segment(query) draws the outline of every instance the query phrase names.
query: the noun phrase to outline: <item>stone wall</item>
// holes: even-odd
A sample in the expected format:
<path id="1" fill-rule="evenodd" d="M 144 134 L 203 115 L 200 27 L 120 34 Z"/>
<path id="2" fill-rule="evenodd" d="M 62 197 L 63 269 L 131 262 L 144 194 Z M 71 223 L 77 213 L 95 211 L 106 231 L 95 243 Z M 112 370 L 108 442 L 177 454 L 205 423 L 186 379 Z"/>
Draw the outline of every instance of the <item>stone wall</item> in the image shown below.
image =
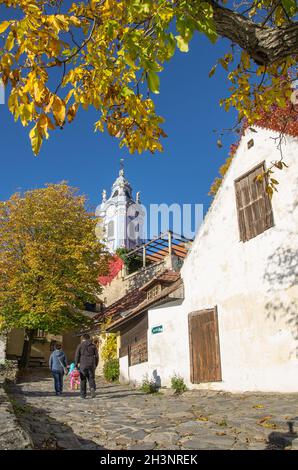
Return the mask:
<path id="1" fill-rule="evenodd" d="M 166 256 L 162 261 L 140 269 L 132 274 L 126 275 L 124 270 L 118 273 L 117 277 L 113 279 L 109 285 L 103 288 L 102 296 L 105 306 L 109 306 L 118 300 L 130 291 L 143 286 L 157 275 L 166 269 L 171 269 L 175 271 L 179 271 L 181 267 L 182 261 L 177 256 L 174 255 L 170 256 Z"/>
<path id="2" fill-rule="evenodd" d="M 43 357 L 47 366 L 47 364 L 51 353 L 51 343 L 54 341 L 60 342 L 66 354 L 69 361 L 73 362 L 76 348 L 79 343 L 79 337 L 75 336 L 74 332 L 70 332 L 63 335 L 57 335 L 47 334 L 45 338 L 35 339 L 33 342 L 31 352 L 31 358 L 36 358 Z M 20 357 L 22 353 L 24 341 L 24 330 L 20 329 L 12 329 L 7 336 L 7 342 L 6 353 L 11 358 L 16 357 Z M 0 343 L 0 360 L 1 358 L 1 341 Z"/>
<path id="3" fill-rule="evenodd" d="M 11 382 L 16 383 L 18 376 L 18 370 L 19 372 L 18 365 L 18 361 L 14 360 L 5 360 L 5 362 L 1 363 L 0 366 L 0 380 L 4 381 L 8 381 L 7 380 Z"/>
<path id="4" fill-rule="evenodd" d="M 11 450 L 32 449 L 33 445 L 31 440 L 29 436 L 21 427 L 18 422 L 17 418 L 15 416 L 13 408 L 5 389 L 4 380 L 0 378 L 0 430 L 1 428 L 0 437 L 0 450 Z"/>
<path id="5" fill-rule="evenodd" d="M 4 362 L 6 357 L 6 335 L 0 335 L 0 364 Z"/>
<path id="6" fill-rule="evenodd" d="M 105 336 L 103 335 L 96 335 L 95 337 L 97 341 L 98 352 L 99 358 L 99 362 L 95 372 L 97 374 L 95 375 L 102 376 L 103 374 L 103 372 L 104 362 L 101 355 L 103 346 L 104 346 L 105 342 Z"/>

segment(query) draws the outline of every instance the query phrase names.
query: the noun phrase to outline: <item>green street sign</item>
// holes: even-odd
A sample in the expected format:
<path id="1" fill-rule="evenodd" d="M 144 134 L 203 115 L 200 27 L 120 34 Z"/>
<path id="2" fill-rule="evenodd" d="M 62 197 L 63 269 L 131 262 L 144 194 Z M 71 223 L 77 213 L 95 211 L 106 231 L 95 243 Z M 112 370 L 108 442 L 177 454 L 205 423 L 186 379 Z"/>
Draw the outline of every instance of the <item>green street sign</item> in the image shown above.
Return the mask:
<path id="1" fill-rule="evenodd" d="M 155 334 L 163 332 L 163 326 L 161 325 L 154 327 L 151 329 L 152 334 Z"/>

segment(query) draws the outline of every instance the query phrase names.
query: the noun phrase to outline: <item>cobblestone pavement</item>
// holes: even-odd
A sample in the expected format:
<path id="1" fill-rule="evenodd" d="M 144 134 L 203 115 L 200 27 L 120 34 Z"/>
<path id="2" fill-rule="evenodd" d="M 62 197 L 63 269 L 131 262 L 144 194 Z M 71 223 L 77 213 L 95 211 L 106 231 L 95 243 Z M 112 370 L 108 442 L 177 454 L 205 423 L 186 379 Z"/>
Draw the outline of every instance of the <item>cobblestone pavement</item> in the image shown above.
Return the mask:
<path id="1" fill-rule="evenodd" d="M 19 448 L 26 449 L 32 448 L 32 443 L 29 436 L 23 430 L 15 416 L 12 405 L 5 391 L 4 384 L 3 380 L 0 377 L 0 450 L 10 450 L 16 448 L 16 441 Z"/>
<path id="2" fill-rule="evenodd" d="M 10 395 L 20 422 L 24 429 L 29 433 L 35 448 L 40 449 L 166 449 L 240 449 L 256 450 L 269 449 L 298 449 L 298 394 L 271 394 L 249 393 L 238 395 L 222 392 L 200 391 L 189 391 L 180 396 L 174 396 L 172 391 L 167 390 L 155 395 L 146 395 L 128 386 L 108 384 L 98 379 L 96 398 L 82 400 L 77 391 L 70 392 L 66 383 L 63 397 L 56 397 L 53 392 L 52 379 L 43 373 L 32 372 L 18 384 L 10 386 Z"/>

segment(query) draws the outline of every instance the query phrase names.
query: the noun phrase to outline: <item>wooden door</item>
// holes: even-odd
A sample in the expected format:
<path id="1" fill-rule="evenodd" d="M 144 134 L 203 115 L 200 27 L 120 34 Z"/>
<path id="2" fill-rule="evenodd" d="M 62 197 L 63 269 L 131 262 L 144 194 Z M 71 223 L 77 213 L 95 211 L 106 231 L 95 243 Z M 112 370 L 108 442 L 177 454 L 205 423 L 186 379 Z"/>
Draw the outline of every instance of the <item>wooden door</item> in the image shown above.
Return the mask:
<path id="1" fill-rule="evenodd" d="M 216 308 L 189 313 L 189 328 L 190 358 L 191 382 L 196 383 L 222 381 L 221 372 L 220 352 L 218 328 L 217 310 Z"/>

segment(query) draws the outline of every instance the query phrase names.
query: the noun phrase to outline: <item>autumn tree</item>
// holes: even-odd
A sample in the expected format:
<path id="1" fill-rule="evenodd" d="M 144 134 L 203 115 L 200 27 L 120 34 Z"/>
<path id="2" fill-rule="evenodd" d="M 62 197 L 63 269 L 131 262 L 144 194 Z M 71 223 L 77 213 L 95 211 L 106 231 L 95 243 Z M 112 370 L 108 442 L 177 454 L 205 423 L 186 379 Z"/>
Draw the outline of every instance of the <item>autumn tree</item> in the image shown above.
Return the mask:
<path id="1" fill-rule="evenodd" d="M 76 328 L 88 325 L 88 318 L 83 314 L 86 303 L 94 303 L 99 293 L 98 276 L 105 272 L 107 261 L 101 245 L 95 235 L 95 221 L 85 208 L 85 196 L 80 196 L 74 188 L 63 183 L 49 185 L 44 188 L 28 191 L 23 194 L 15 193 L 8 201 L 0 203 L 0 329 L 5 331 L 15 328 L 22 328 L 26 332 L 21 364 L 26 367 L 30 354 L 31 344 L 37 329 L 56 334 Z"/>
<path id="2" fill-rule="evenodd" d="M 226 0 L 94 0 L 75 2 L 56 0 L 0 0 L 0 4 L 8 8 L 0 10 L 5 14 L 5 20 L 0 23 L 2 49 L 0 57 L 0 76 L 9 90 L 8 105 L 16 120 L 20 119 L 23 125 L 31 124 L 30 137 L 34 153 L 38 155 L 43 139 L 49 137 L 49 131 L 62 127 L 73 120 L 79 108 L 93 106 L 99 113 L 94 129 L 102 132 L 105 128 L 132 152 L 148 150 L 154 152 L 162 149 L 161 137 L 165 135 L 161 127 L 163 119 L 157 115 L 149 93 L 159 93 L 159 75 L 166 61 L 172 57 L 177 47 L 183 52 L 187 52 L 192 35 L 197 32 L 205 34 L 214 44 L 219 37 L 227 38 L 232 46 L 209 73 L 212 77 L 218 64 L 227 71 L 227 77 L 231 84 L 229 96 L 220 102 L 227 110 L 232 106 L 238 110 L 240 119 L 245 117 L 250 121 L 260 117 L 260 111 L 269 110 L 273 102 L 283 107 L 291 94 L 291 80 L 298 76 L 294 68 L 297 62 L 298 43 L 297 5 L 295 0 L 237 0 L 233 3 Z"/>

